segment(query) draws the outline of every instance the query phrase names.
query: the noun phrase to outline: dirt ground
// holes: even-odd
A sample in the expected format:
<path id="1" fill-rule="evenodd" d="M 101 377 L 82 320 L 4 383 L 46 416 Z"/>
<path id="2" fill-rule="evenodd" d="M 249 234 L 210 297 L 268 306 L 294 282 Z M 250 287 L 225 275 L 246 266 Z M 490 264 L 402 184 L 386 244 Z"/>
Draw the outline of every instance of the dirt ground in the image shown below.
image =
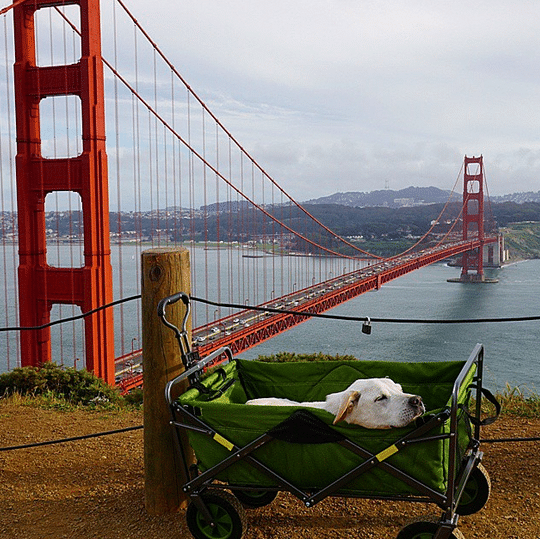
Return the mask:
<path id="1" fill-rule="evenodd" d="M 142 429 L 132 432 L 44 447 L 0 452 L 0 538 L 37 539 L 124 539 L 178 539 L 191 537 L 186 525 L 183 512 L 162 517 L 148 516 L 144 507 L 143 446 Z M 434 505 L 331 498 L 308 510 L 292 496 L 281 494 L 270 506 L 248 512 L 249 528 L 245 539 L 290 538 L 393 538 L 404 525 L 416 516 L 437 515 L 439 511 Z M 461 518 L 459 528 L 466 538 L 515 539 L 540 539 L 540 442 L 483 444 L 484 462 L 492 480 L 492 495 L 486 507 L 477 514 Z M 142 424 L 142 412 L 57 412 L 0 402 L 0 448 L 16 445 L 105 431 Z M 540 421 L 504 417 L 483 431 L 483 438 L 539 436 Z"/>

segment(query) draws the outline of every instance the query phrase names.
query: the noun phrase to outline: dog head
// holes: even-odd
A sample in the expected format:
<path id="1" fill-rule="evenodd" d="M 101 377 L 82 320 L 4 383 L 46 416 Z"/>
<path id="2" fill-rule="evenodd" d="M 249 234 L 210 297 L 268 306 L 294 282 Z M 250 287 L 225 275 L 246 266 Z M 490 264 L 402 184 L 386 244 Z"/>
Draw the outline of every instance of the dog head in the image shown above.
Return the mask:
<path id="1" fill-rule="evenodd" d="M 345 391 L 328 395 L 326 399 L 327 410 L 335 414 L 334 424 L 343 421 L 369 428 L 376 429 L 398 427 L 404 427 L 426 411 L 421 397 L 403 392 L 402 387 L 388 378 L 355 380 Z"/>

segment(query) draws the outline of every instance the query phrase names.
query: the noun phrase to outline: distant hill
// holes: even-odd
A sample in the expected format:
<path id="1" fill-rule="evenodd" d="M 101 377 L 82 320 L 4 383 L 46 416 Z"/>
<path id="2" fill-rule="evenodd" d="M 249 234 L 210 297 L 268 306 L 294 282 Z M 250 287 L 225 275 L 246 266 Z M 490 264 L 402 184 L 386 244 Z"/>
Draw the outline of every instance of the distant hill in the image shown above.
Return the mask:
<path id="1" fill-rule="evenodd" d="M 509 225 L 503 229 L 505 240 L 505 247 L 510 251 L 510 258 L 540 258 L 540 222 L 529 222 L 514 223 Z"/>
<path id="2" fill-rule="evenodd" d="M 369 207 L 380 207 L 395 208 L 419 206 L 429 204 L 446 203 L 452 191 L 431 187 L 410 187 L 400 190 L 380 190 L 369 192 L 340 192 L 324 197 L 303 201 L 303 205 L 337 205 L 360 208 Z M 236 212 L 252 207 L 248 201 L 230 201 L 215 203 L 200 207 L 200 211 L 205 211 L 210 214 L 217 213 Z M 511 202 L 519 204 L 530 202 L 540 202 L 540 191 L 508 194 L 501 196 L 489 196 L 492 203 L 500 203 Z M 459 201 L 462 197 L 461 191 L 454 194 L 452 201 Z"/>
<path id="3" fill-rule="evenodd" d="M 383 207 L 396 208 L 406 206 L 413 206 L 425 204 L 442 203 L 446 202 L 451 192 L 433 187 L 411 187 L 400 190 L 380 190 L 369 192 L 352 192 L 338 193 L 328 196 L 310 200 L 304 202 L 304 204 L 335 204 L 356 207 Z"/>
<path id="4" fill-rule="evenodd" d="M 446 202 L 450 194 L 449 190 L 442 190 L 435 187 L 411 187 L 400 190 L 380 190 L 369 192 L 340 192 L 321 198 L 305 201 L 304 204 L 335 204 L 354 207 L 387 207 L 394 208 Z M 519 204 L 530 202 L 540 202 L 540 191 L 536 192 L 528 192 L 516 193 L 499 196 L 490 196 L 491 203 L 513 202 Z M 454 195 L 453 201 L 461 199 L 461 192 Z"/>
<path id="5" fill-rule="evenodd" d="M 527 192 L 515 193 L 506 195 L 498 196 L 490 196 L 490 200 L 495 203 L 512 202 L 516 203 L 521 204 L 528 202 L 540 202 L 540 191 L 534 192 Z"/>

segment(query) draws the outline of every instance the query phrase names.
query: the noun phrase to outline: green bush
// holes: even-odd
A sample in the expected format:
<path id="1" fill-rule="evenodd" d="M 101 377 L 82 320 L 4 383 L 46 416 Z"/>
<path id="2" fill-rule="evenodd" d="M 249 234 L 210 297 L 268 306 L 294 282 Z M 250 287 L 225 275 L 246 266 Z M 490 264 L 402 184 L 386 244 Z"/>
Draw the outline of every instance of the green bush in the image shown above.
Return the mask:
<path id="1" fill-rule="evenodd" d="M 123 401 L 118 390 L 110 386 L 93 374 L 85 370 L 77 370 L 73 368 L 63 368 L 50 362 L 39 368 L 33 367 L 17 368 L 0 376 L 0 396 L 6 396 L 17 393 L 23 396 L 44 396 L 48 398 L 53 396 L 75 405 L 108 404 L 119 404 Z"/>
<path id="2" fill-rule="evenodd" d="M 138 406 L 142 405 L 143 401 L 143 389 L 137 388 L 132 390 L 123 396 L 124 399 L 127 404 L 133 406 Z"/>
<path id="3" fill-rule="evenodd" d="M 309 361 L 343 361 L 356 360 L 355 356 L 347 355 L 342 356 L 338 355 L 333 356 L 321 353 L 313 354 L 297 354 L 293 352 L 278 352 L 276 355 L 258 356 L 258 361 L 282 363 L 286 362 Z"/>

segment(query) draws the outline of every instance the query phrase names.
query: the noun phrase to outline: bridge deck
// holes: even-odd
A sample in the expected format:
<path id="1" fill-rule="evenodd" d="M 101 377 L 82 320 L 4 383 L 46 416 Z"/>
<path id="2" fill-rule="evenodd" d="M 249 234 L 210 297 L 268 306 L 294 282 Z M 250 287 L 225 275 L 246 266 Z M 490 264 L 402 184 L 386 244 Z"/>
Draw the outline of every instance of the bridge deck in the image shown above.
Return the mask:
<path id="1" fill-rule="evenodd" d="M 261 311 L 246 309 L 207 325 L 194 329 L 193 334 L 194 346 L 197 346 L 202 358 L 223 346 L 229 346 L 235 355 L 255 346 L 307 320 L 307 316 L 279 312 L 280 310 L 322 313 L 366 292 L 379 289 L 385 283 L 428 265 L 480 247 L 480 240 L 467 240 L 390 258 L 376 264 L 343 275 L 303 289 L 260 305 Z M 124 391 L 142 384 L 142 372 L 139 367 L 142 360 L 142 350 L 124 357 L 117 365 L 117 375 L 121 373 L 125 377 L 120 383 Z M 484 238 L 484 243 L 492 243 L 497 241 L 497 237 Z"/>

